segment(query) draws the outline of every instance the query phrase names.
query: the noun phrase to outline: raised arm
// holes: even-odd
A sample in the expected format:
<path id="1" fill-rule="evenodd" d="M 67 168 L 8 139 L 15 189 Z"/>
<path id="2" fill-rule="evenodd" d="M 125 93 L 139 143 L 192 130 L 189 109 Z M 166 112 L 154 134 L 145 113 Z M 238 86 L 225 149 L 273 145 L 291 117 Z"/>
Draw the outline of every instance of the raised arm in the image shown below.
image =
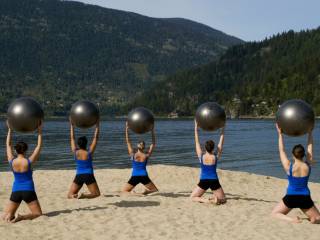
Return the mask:
<path id="1" fill-rule="evenodd" d="M 195 125 L 194 131 L 195 137 L 195 143 L 196 151 L 198 158 L 200 158 L 202 154 L 202 152 L 199 140 L 198 131 L 198 125 L 196 120 L 194 121 Z"/>
<path id="2" fill-rule="evenodd" d="M 308 134 L 308 138 L 307 153 L 307 159 L 308 163 L 312 165 L 315 164 L 315 160 L 313 158 L 313 134 L 312 129 Z"/>
<path id="3" fill-rule="evenodd" d="M 33 163 L 37 161 L 39 157 L 42 145 L 42 122 L 41 122 L 38 128 L 38 136 L 37 145 L 32 154 L 29 158 L 29 161 L 30 159 L 31 163 Z"/>
<path id="4" fill-rule="evenodd" d="M 276 123 L 276 126 L 278 134 L 278 139 L 279 149 L 280 159 L 283 166 L 286 172 L 288 172 L 290 167 L 290 162 L 287 156 L 285 151 L 284 142 L 283 138 L 282 131 Z"/>
<path id="5" fill-rule="evenodd" d="M 100 129 L 100 122 L 98 119 L 96 126 L 93 139 L 91 144 L 90 147 L 90 153 L 93 154 L 96 148 L 97 143 L 98 141 Z"/>
<path id="6" fill-rule="evenodd" d="M 222 154 L 223 150 L 224 140 L 224 135 L 225 127 L 224 127 L 221 129 L 219 143 L 217 149 L 217 157 L 220 158 Z"/>
<path id="7" fill-rule="evenodd" d="M 75 137 L 74 134 L 74 126 L 70 117 L 70 139 L 71 149 L 73 153 L 76 151 Z"/>
<path id="8" fill-rule="evenodd" d="M 8 161 L 11 161 L 14 157 L 12 149 L 12 131 L 9 125 L 8 120 L 7 122 L 8 132 L 6 142 L 6 147 L 7 157 Z"/>
<path id="9" fill-rule="evenodd" d="M 131 156 L 134 152 L 134 150 L 133 150 L 131 142 L 129 136 L 129 129 L 128 122 L 126 122 L 126 128 L 125 133 L 127 146 L 128 150 L 128 154 Z"/>
<path id="10" fill-rule="evenodd" d="M 156 144 L 156 140 L 154 126 L 153 126 L 151 134 L 152 134 L 152 142 L 150 146 L 147 154 L 149 155 L 147 156 L 151 156 Z"/>

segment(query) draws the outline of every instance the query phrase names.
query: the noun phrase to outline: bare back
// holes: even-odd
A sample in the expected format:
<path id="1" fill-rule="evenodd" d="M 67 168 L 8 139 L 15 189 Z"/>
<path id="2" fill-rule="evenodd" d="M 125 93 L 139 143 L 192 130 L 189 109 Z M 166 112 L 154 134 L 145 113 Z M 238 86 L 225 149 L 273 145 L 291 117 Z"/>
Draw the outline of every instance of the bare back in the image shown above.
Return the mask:
<path id="1" fill-rule="evenodd" d="M 308 176 L 310 170 L 308 164 L 304 163 L 306 162 L 300 161 L 298 160 L 293 163 L 292 170 L 292 175 L 295 177 L 304 177 Z"/>
<path id="2" fill-rule="evenodd" d="M 26 158 L 18 157 L 19 158 L 15 158 L 12 163 L 12 167 L 15 172 L 21 172 L 19 173 L 27 172 L 29 170 L 29 166 L 28 161 Z"/>
<path id="3" fill-rule="evenodd" d="M 139 152 L 137 152 L 133 155 L 135 160 L 135 161 L 140 162 L 145 162 L 149 156 L 150 155 L 137 151 Z"/>
<path id="4" fill-rule="evenodd" d="M 81 149 L 80 149 L 75 152 L 77 153 L 75 153 L 78 160 L 82 160 L 84 161 L 88 160 L 88 151 Z"/>
<path id="5" fill-rule="evenodd" d="M 204 165 L 212 165 L 216 164 L 216 158 L 214 154 L 211 154 L 207 152 L 203 155 L 202 160 Z"/>

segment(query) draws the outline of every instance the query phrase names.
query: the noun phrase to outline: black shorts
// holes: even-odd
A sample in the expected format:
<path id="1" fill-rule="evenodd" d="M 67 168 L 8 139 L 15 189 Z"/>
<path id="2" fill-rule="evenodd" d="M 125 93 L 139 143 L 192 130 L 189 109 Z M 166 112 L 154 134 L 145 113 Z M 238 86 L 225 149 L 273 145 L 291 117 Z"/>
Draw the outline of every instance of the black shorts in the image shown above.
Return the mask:
<path id="1" fill-rule="evenodd" d="M 133 186 L 135 186 L 140 183 L 142 183 L 144 185 L 149 184 L 151 181 L 149 177 L 147 176 L 133 176 L 129 179 L 128 183 Z"/>
<path id="2" fill-rule="evenodd" d="M 10 195 L 10 200 L 13 202 L 18 203 L 22 203 L 20 202 L 25 201 L 27 203 L 34 202 L 32 201 L 38 200 L 37 196 L 35 191 L 15 191 L 17 192 L 12 192 L 11 197 Z"/>
<path id="3" fill-rule="evenodd" d="M 82 184 L 90 185 L 94 183 L 96 183 L 96 178 L 95 180 L 94 174 L 79 174 L 78 176 L 77 174 L 73 182 L 80 186 L 84 185 Z"/>
<path id="4" fill-rule="evenodd" d="M 310 195 L 286 195 L 283 199 L 284 204 L 289 208 L 293 208 L 308 209 L 312 208 L 314 205 L 314 203 L 311 198 Z"/>
<path id="5" fill-rule="evenodd" d="M 221 186 L 218 179 L 201 179 L 199 183 L 198 184 L 198 185 L 201 189 L 206 190 L 209 188 L 212 190 L 216 190 L 220 188 L 221 188 Z"/>

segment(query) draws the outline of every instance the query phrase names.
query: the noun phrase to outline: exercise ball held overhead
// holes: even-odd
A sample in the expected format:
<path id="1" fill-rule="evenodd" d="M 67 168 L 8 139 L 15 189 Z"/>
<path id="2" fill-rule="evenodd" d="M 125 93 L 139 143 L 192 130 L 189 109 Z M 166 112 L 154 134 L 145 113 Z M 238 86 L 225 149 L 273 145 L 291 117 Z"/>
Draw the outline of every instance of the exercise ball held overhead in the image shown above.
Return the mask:
<path id="1" fill-rule="evenodd" d="M 226 119 L 226 115 L 224 109 L 218 104 L 214 102 L 208 102 L 199 106 L 196 112 L 196 120 L 200 128 L 201 128 L 206 131 L 214 131 L 225 126 Z"/>
<path id="2" fill-rule="evenodd" d="M 310 131 L 314 127 L 315 121 L 315 115 L 313 110 L 311 106 L 302 100 L 294 99 L 293 100 L 289 100 L 283 103 L 278 110 L 276 117 L 276 121 L 280 128 L 282 129 L 283 133 L 289 136 L 300 136 L 305 134 Z"/>
<path id="3" fill-rule="evenodd" d="M 95 104 L 89 101 L 78 101 L 72 105 L 71 111 L 70 115 L 72 123 L 77 127 L 82 128 L 89 128 L 95 125 L 97 122 L 99 118 L 99 110 Z"/>
<path id="4" fill-rule="evenodd" d="M 128 125 L 130 129 L 134 132 L 138 134 L 142 134 L 145 133 L 149 131 L 153 128 L 154 124 L 154 117 L 151 111 L 143 107 L 139 107 L 134 109 L 128 114 Z"/>
<path id="5" fill-rule="evenodd" d="M 36 130 L 43 119 L 44 117 L 44 113 L 39 103 L 32 98 L 28 97 L 25 97 L 17 99 L 13 102 L 12 102 L 8 109 L 8 120 L 10 127 L 19 132 L 32 132 Z"/>

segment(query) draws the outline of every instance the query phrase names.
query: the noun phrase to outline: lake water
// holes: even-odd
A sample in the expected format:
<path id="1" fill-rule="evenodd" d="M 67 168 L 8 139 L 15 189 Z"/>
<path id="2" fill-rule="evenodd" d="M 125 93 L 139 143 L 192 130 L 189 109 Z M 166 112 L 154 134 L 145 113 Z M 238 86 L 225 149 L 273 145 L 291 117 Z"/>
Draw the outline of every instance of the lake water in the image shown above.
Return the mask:
<path id="1" fill-rule="evenodd" d="M 278 150 L 277 134 L 274 126 L 274 122 L 270 120 L 230 120 L 227 125 L 224 152 L 218 167 L 224 169 L 249 172 L 285 178 L 286 176 L 279 159 Z M 160 164 L 199 167 L 194 148 L 194 129 L 192 120 L 160 120 L 156 122 L 157 144 L 154 154 L 150 160 L 149 164 Z M 40 159 L 34 169 L 75 169 L 75 164 L 70 150 L 69 137 L 69 126 L 67 121 L 47 121 L 44 127 L 44 141 L 43 148 Z M 127 154 L 127 150 L 124 137 L 124 130 L 125 122 L 120 120 L 102 122 L 100 139 L 94 157 L 94 165 L 96 169 L 103 168 L 123 168 L 131 166 Z M 0 171 L 6 171 L 10 170 L 5 156 L 5 145 L 6 131 L 5 122 L 0 122 L 0 155 L 2 159 L 0 163 Z M 32 150 L 37 139 L 35 134 L 20 134 L 14 133 L 14 141 L 21 140 L 26 141 L 30 146 Z M 291 156 L 290 151 L 293 145 L 299 143 L 306 144 L 307 141 L 306 136 L 297 138 L 285 137 L 286 148 L 289 156 Z M 314 150 L 316 160 L 320 156 L 319 127 L 319 121 L 314 132 L 315 145 Z M 210 138 L 218 141 L 218 133 L 209 133 L 200 131 L 200 138 L 202 143 Z M 147 144 L 150 144 L 151 138 L 150 134 L 140 135 L 136 135 L 131 133 L 133 143 L 140 139 L 145 140 Z M 320 182 L 320 166 L 315 166 L 312 170 L 311 181 Z M 93 133 L 93 129 L 85 130 L 76 130 L 77 136 L 85 135 L 91 140 Z"/>

